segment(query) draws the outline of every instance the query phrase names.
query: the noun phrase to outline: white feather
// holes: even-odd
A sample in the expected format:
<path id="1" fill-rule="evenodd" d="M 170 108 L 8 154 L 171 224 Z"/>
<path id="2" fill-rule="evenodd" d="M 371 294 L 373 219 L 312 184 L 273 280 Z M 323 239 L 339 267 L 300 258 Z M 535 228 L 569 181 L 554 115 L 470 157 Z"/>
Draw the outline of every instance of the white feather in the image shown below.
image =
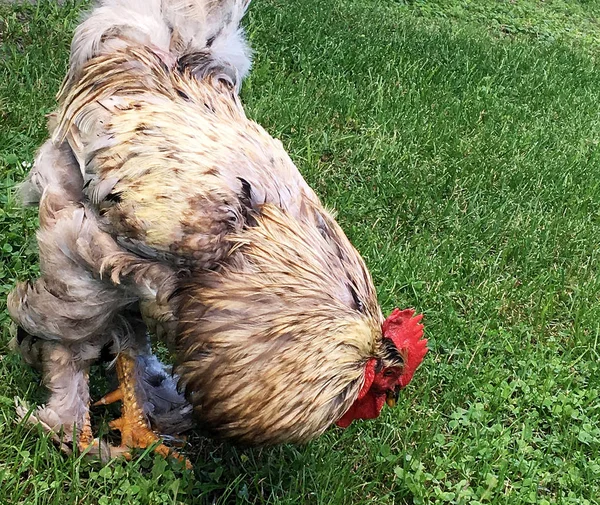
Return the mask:
<path id="1" fill-rule="evenodd" d="M 70 74 L 75 76 L 88 60 L 98 55 L 111 53 L 128 45 L 145 45 L 162 56 L 167 65 L 172 66 L 182 54 L 199 51 L 206 51 L 225 64 L 235 67 L 242 80 L 251 67 L 251 52 L 245 40 L 244 32 L 239 26 L 250 0 L 101 0 L 85 21 L 77 28 L 71 45 Z"/>

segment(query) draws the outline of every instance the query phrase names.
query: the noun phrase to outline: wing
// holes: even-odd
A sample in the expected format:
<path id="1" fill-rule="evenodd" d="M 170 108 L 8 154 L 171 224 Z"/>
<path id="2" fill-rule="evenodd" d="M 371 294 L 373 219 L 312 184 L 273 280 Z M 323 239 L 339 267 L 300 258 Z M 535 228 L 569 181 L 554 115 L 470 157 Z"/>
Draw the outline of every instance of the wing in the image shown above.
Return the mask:
<path id="1" fill-rule="evenodd" d="M 59 123 L 54 135 L 55 144 L 67 141 L 79 163 L 85 182 L 85 192 L 92 204 L 97 207 L 110 231 L 119 238 L 121 244 L 145 256 L 162 256 L 208 268 L 222 259 L 231 247 L 225 236 L 240 231 L 247 222 L 249 210 L 263 203 L 272 203 L 295 215 L 300 215 L 305 199 L 318 201 L 279 142 L 271 137 L 259 126 L 246 118 L 236 94 L 224 71 L 207 58 L 210 68 L 202 70 L 200 58 L 182 58 L 180 69 L 168 68 L 157 54 L 146 48 L 128 47 L 113 54 L 92 59 L 84 66 L 78 84 L 60 95 Z"/>

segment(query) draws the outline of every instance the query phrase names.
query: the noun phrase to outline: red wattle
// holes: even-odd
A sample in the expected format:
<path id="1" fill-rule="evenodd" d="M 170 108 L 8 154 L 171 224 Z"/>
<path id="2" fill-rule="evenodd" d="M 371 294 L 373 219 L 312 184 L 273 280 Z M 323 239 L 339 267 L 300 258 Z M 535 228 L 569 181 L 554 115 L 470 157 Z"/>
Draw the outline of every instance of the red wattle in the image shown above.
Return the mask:
<path id="1" fill-rule="evenodd" d="M 377 395 L 370 394 L 355 402 L 342 418 L 339 419 L 336 424 L 342 428 L 346 428 L 356 419 L 373 419 L 378 417 L 383 406 L 386 400 L 386 393 L 382 393 Z"/>
<path id="2" fill-rule="evenodd" d="M 375 369 L 377 362 L 376 358 L 371 358 L 367 363 L 365 370 L 365 379 L 362 387 L 358 395 L 357 400 L 361 400 L 367 393 L 371 387 L 374 381 L 375 377 Z"/>
<path id="3" fill-rule="evenodd" d="M 367 419 L 378 417 L 378 410 L 373 417 L 362 417 L 362 415 L 371 415 L 373 408 L 376 408 L 376 403 L 373 405 L 372 395 L 367 396 L 368 393 L 375 379 L 375 369 L 377 361 L 375 358 L 371 358 L 367 363 L 365 370 L 365 379 L 362 387 L 358 395 L 357 399 L 347 412 L 335 423 L 340 427 L 345 428 L 349 426 L 353 420 L 358 418 Z M 381 409 L 385 400 L 385 395 L 379 409 Z"/>

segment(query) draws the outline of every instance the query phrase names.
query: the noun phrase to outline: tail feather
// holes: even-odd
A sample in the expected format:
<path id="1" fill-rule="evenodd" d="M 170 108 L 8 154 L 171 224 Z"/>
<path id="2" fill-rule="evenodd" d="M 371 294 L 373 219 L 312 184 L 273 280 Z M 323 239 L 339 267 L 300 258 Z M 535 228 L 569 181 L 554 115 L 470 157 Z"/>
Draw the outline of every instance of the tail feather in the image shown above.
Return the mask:
<path id="1" fill-rule="evenodd" d="M 205 52 L 221 63 L 235 68 L 240 82 L 250 69 L 250 51 L 240 24 L 250 0 L 102 0 L 89 16 L 77 29 L 71 46 L 70 69 L 70 79 L 76 79 L 81 68 L 88 60 L 98 55 L 110 53 L 131 45 L 149 46 L 153 51 L 162 56 L 167 66 L 171 67 L 184 55 L 197 52 Z"/>

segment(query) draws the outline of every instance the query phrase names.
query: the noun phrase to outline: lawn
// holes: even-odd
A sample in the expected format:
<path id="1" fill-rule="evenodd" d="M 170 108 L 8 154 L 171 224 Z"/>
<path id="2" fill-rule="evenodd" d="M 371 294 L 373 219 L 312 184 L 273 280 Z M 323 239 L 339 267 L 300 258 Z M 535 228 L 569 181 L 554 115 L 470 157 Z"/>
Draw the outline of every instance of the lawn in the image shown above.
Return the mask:
<path id="1" fill-rule="evenodd" d="M 17 207 L 13 185 L 22 179 L 46 135 L 44 115 L 53 109 L 54 97 L 66 69 L 69 41 L 83 5 L 72 2 L 14 6 L 0 3 L 0 202 L 0 287 L 2 335 L 0 342 L 0 504 L 177 504 L 181 503 L 324 504 L 534 504 L 600 504 L 600 257 L 597 245 L 600 229 L 600 3 L 590 0 L 421 0 L 255 0 L 246 21 L 256 63 L 242 93 L 248 114 L 284 143 L 306 178 L 328 205 L 336 209 L 341 224 L 372 270 L 384 311 L 411 305 L 424 312 L 431 352 L 394 409 L 386 409 L 379 420 L 354 424 L 345 431 L 334 428 L 310 445 L 247 451 L 194 436 L 193 475 L 153 455 L 140 454 L 133 462 L 114 461 L 105 466 L 73 456 L 64 456 L 35 428 L 15 423 L 14 396 L 36 403 L 44 400 L 38 377 L 8 350 L 9 322 L 3 301 L 16 280 L 36 275 L 35 212 Z"/>

